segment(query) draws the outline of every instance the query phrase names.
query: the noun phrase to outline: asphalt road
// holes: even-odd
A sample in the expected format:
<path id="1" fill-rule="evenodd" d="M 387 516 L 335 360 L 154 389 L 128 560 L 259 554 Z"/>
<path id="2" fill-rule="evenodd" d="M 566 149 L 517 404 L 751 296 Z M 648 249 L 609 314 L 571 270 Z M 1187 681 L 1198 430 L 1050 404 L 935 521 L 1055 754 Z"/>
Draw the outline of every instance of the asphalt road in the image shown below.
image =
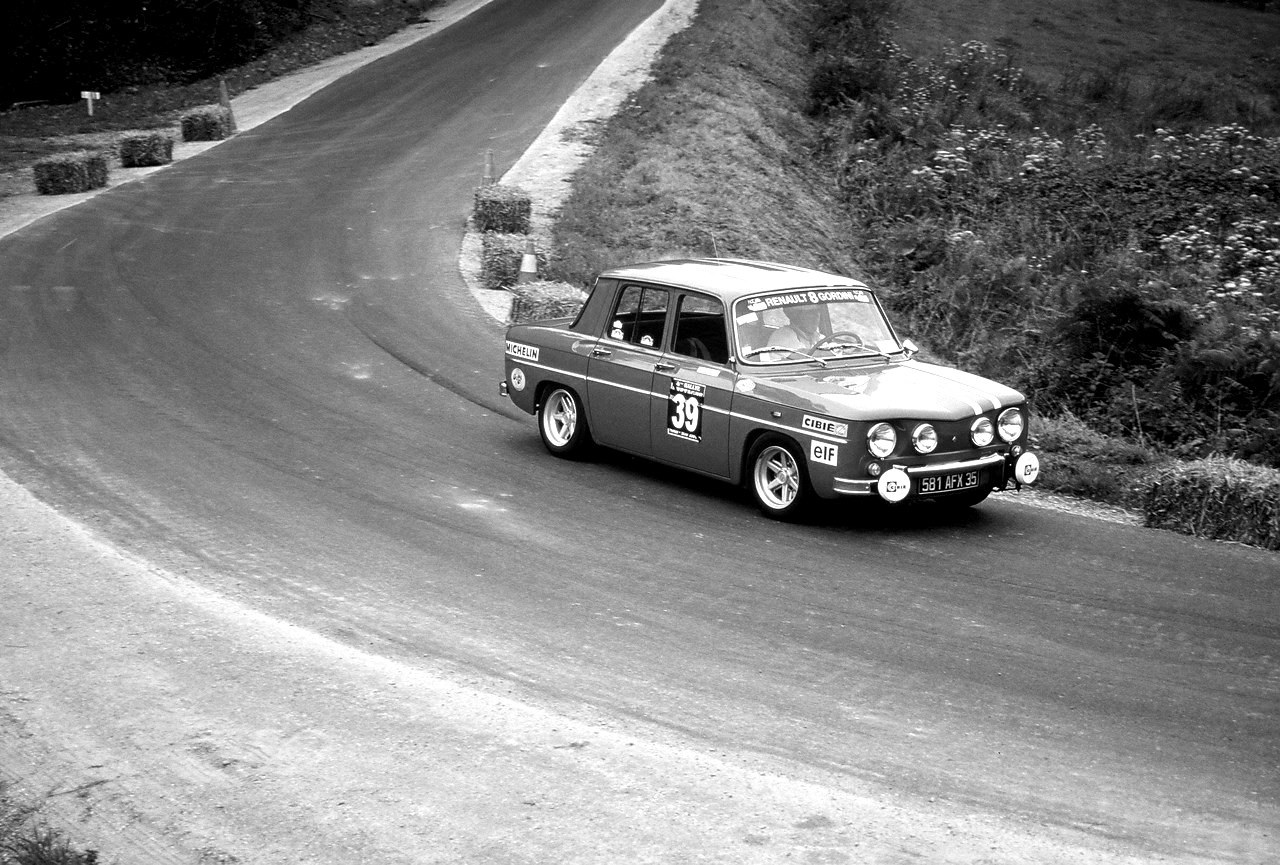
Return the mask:
<path id="1" fill-rule="evenodd" d="M 41 221 L 0 242 L 0 469 L 44 500 L 127 551 L 220 595 L 361 651 L 504 695 L 572 722 L 624 730 L 639 740 L 681 744 L 830 792 L 999 821 L 1087 846 L 1096 861 L 1274 861 L 1280 849 L 1280 563 L 1276 555 L 992 499 L 966 516 L 884 515 L 847 507 L 810 526 L 764 522 L 737 491 L 617 456 L 571 465 L 544 454 L 532 420 L 498 398 L 502 330 L 477 308 L 457 272 L 458 247 L 485 149 L 511 162 L 612 46 L 660 4 L 564 0 L 535 4 L 498 0 L 445 31 L 344 79 L 282 116 L 186 162 Z M 655 827 L 655 858 L 679 861 Z"/>

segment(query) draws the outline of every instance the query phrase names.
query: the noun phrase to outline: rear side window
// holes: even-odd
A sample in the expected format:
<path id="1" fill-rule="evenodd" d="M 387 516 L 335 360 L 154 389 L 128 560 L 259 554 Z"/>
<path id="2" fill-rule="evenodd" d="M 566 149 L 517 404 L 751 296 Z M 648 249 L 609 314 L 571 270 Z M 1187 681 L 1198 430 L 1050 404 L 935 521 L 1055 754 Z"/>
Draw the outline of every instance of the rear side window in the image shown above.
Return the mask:
<path id="1" fill-rule="evenodd" d="M 718 299 L 701 295 L 688 294 L 679 299 L 672 349 L 673 353 L 718 363 L 727 363 L 729 354 L 724 304 Z"/>
<path id="2" fill-rule="evenodd" d="M 661 348 L 669 302 L 669 291 L 649 286 L 627 285 L 619 293 L 613 316 L 608 323 L 607 337 L 650 348 Z"/>

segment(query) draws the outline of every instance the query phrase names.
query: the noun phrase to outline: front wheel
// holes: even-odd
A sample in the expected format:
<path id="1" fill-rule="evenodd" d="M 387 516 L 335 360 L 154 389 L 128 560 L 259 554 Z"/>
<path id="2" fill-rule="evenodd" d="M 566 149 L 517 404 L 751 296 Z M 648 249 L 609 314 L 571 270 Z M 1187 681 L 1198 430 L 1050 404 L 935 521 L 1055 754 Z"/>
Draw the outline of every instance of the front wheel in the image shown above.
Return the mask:
<path id="1" fill-rule="evenodd" d="M 574 458 L 585 454 L 591 443 L 584 410 L 581 401 L 575 393 L 565 388 L 556 387 L 548 393 L 539 408 L 539 431 L 545 447 L 552 454 L 567 458 Z"/>
<path id="2" fill-rule="evenodd" d="M 789 442 L 777 437 L 764 437 L 753 447 L 749 461 L 749 485 L 761 512 L 768 517 L 781 520 L 794 519 L 804 511 L 812 495 L 805 466 L 797 448 Z"/>

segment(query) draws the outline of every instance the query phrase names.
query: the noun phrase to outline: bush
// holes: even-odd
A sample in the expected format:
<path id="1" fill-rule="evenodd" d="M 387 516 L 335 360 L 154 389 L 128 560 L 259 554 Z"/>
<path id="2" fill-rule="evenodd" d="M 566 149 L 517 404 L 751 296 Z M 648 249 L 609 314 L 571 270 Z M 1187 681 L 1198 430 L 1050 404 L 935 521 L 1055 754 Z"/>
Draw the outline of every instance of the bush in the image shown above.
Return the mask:
<path id="1" fill-rule="evenodd" d="M 1280 549 L 1280 471 L 1259 467 L 1242 461 L 1220 457 L 1195 462 L 1175 464 L 1159 473 L 1148 497 L 1145 510 L 1145 524 L 1150 527 L 1169 529 L 1206 538 L 1236 541 L 1273 550 Z"/>
<path id="2" fill-rule="evenodd" d="M 57 830 L 45 827 L 38 827 L 6 844 L 8 860 L 18 865 L 95 865 L 99 862 L 97 850 L 78 850 Z"/>
<path id="3" fill-rule="evenodd" d="M 1031 427 L 1033 443 L 1040 453 L 1043 470 L 1038 488 L 1136 509 L 1143 505 L 1159 460 L 1153 451 L 1133 442 L 1103 435 L 1067 411 L 1058 417 L 1038 416 L 1033 418 Z"/>
<path id="4" fill-rule="evenodd" d="M 490 289 L 506 289 L 517 283 L 523 258 L 529 239 L 525 234 L 510 234 L 487 231 L 482 236 L 480 281 L 484 287 Z M 545 254 L 536 252 L 539 273 L 544 270 L 547 262 Z"/>
<path id="5" fill-rule="evenodd" d="M 580 289 L 567 283 L 548 281 L 532 281 L 515 287 L 509 322 L 515 324 L 551 319 L 576 316 L 586 298 L 586 293 Z"/>
<path id="6" fill-rule="evenodd" d="M 220 105 L 205 105 L 192 110 L 183 115 L 181 119 L 182 139 L 187 142 L 202 141 L 214 141 L 226 139 L 235 131 L 234 122 L 231 110 Z"/>
<path id="7" fill-rule="evenodd" d="M 491 184 L 477 188 L 475 193 L 474 224 L 477 231 L 516 234 L 527 234 L 530 229 L 532 206 L 530 195 L 521 188 L 499 184 Z"/>
<path id="8" fill-rule="evenodd" d="M 107 186 L 109 173 L 106 153 L 97 151 L 78 151 L 48 157 L 37 162 L 33 167 L 36 190 L 41 194 L 52 195 L 85 192 Z"/>
<path id="9" fill-rule="evenodd" d="M 165 165 L 172 162 L 173 140 L 169 135 L 160 133 L 129 136 L 122 140 L 120 146 L 120 158 L 122 166 L 127 168 Z"/>

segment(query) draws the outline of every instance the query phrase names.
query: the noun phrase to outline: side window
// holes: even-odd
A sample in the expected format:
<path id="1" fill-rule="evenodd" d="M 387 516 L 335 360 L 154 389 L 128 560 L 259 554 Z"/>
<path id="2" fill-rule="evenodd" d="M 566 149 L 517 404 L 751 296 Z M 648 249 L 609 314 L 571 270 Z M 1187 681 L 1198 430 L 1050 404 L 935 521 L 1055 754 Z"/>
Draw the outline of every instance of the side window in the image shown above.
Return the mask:
<path id="1" fill-rule="evenodd" d="M 718 363 L 726 363 L 729 357 L 725 310 L 722 302 L 715 298 L 689 294 L 680 298 L 672 347 L 674 353 Z"/>
<path id="2" fill-rule="evenodd" d="M 652 348 L 660 348 L 662 342 L 669 299 L 668 290 L 627 284 L 619 294 L 613 315 L 608 323 L 607 334 L 610 338 Z"/>

